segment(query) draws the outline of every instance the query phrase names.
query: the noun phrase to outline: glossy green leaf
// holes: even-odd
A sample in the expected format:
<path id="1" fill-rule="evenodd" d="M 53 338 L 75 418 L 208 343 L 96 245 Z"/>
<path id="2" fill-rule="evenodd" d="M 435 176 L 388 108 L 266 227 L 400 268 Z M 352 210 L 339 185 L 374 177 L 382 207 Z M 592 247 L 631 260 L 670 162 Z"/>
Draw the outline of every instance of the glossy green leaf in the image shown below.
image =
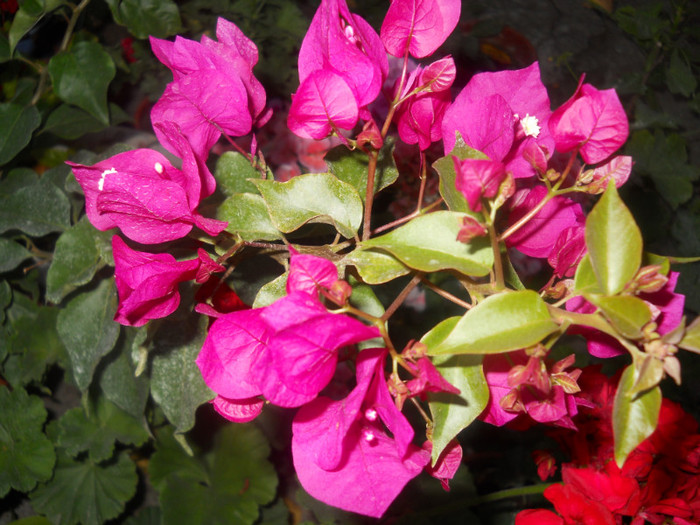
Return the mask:
<path id="1" fill-rule="evenodd" d="M 53 56 L 49 62 L 48 69 L 56 95 L 64 102 L 75 105 L 85 110 L 104 124 L 109 124 L 109 114 L 107 100 L 107 88 L 117 72 L 111 57 L 99 44 L 89 41 L 82 41 L 75 44 L 70 51 L 64 51 Z"/>
<path id="2" fill-rule="evenodd" d="M 33 133 L 40 124 L 41 120 L 39 112 L 35 106 L 30 106 L 24 107 L 20 105 L 12 103 L 0 104 L 0 120 L 3 124 L 0 127 L 0 166 L 13 159 L 30 141 Z"/>
<path id="3" fill-rule="evenodd" d="M 93 374 L 97 365 L 104 356 L 109 353 L 114 346 L 120 333 L 120 325 L 114 322 L 114 316 L 117 310 L 118 299 L 113 279 L 108 279 L 102 281 L 94 290 L 83 293 L 70 300 L 64 309 L 59 313 L 57 325 L 59 335 L 68 352 L 72 365 L 73 373 L 78 387 L 82 390 L 86 390 L 92 381 Z"/>
<path id="4" fill-rule="evenodd" d="M 344 258 L 344 263 L 354 266 L 362 279 L 365 283 L 373 285 L 385 283 L 409 273 L 410 269 L 390 254 L 378 250 L 366 249 L 356 249 Z"/>
<path id="5" fill-rule="evenodd" d="M 14 52 L 15 48 L 24 35 L 47 13 L 64 3 L 62 0 L 26 0 L 20 3 L 19 8 L 14 17 L 8 34 L 10 56 Z"/>
<path id="6" fill-rule="evenodd" d="M 294 231 L 308 222 L 319 222 L 333 225 L 339 233 L 345 237 L 350 238 L 356 234 L 362 220 L 363 209 L 362 202 L 356 190 L 350 185 L 339 180 L 330 173 L 303 174 L 285 183 L 267 180 L 258 180 L 254 182 L 264 199 L 271 218 L 278 230 L 287 233 Z"/>
<path id="7" fill-rule="evenodd" d="M 434 465 L 444 449 L 460 432 L 474 421 L 487 405 L 489 397 L 489 392 L 483 372 L 481 355 L 463 355 L 453 356 L 447 355 L 433 358 L 433 362 L 444 378 L 452 385 L 460 390 L 460 395 L 443 392 L 427 394 L 434 425 L 432 439 L 432 464 Z M 429 349 L 438 346 L 452 331 L 461 318 L 453 317 L 443 321 L 426 334 L 421 340 Z"/>
<path id="8" fill-rule="evenodd" d="M 140 39 L 145 39 L 150 35 L 160 38 L 165 38 L 175 34 L 181 30 L 181 22 L 177 5 L 171 0 L 107 0 L 115 21 L 119 24 L 125 25 L 132 35 Z"/>
<path id="9" fill-rule="evenodd" d="M 88 451 L 90 460 L 98 463 L 112 457 L 116 442 L 128 445 L 140 446 L 148 439 L 148 434 L 138 420 L 112 403 L 103 396 L 99 396 L 95 404 L 88 415 L 82 406 L 68 411 L 58 420 L 58 444 L 74 457 L 84 451 Z"/>
<path id="10" fill-rule="evenodd" d="M 260 179 L 260 173 L 252 166 L 250 162 L 245 156 L 238 152 L 225 152 L 217 161 L 214 176 L 217 182 L 217 188 L 229 197 L 241 193 L 257 193 L 257 189 L 255 185 L 247 179 Z"/>
<path id="11" fill-rule="evenodd" d="M 585 293 L 600 293 L 600 287 L 597 278 L 590 261 L 588 254 L 586 254 L 579 263 L 574 278 L 574 290 L 577 295 Z"/>
<path id="12" fill-rule="evenodd" d="M 134 463 L 123 453 L 119 453 L 116 460 L 103 464 L 97 464 L 88 458 L 83 461 L 77 461 L 65 455 L 60 456 L 52 479 L 47 483 L 38 487 L 31 495 L 32 506 L 39 512 L 48 516 L 54 524 L 62 525 L 93 524 L 104 523 L 123 512 L 126 502 L 132 498 L 136 491 L 138 479 Z"/>
<path id="13" fill-rule="evenodd" d="M 283 237 L 273 223 L 264 200 L 260 195 L 249 193 L 238 193 L 230 196 L 219 206 L 216 216 L 219 220 L 229 221 L 226 231 L 238 235 L 244 240 L 248 241 L 263 240 L 268 241 L 281 239 Z"/>
<path id="14" fill-rule="evenodd" d="M 433 167 L 437 172 L 439 176 L 439 191 L 448 206 L 450 210 L 472 214 L 464 195 L 456 188 L 456 173 L 452 156 L 455 156 L 460 160 L 471 159 L 487 159 L 488 157 L 481 152 L 472 148 L 465 143 L 459 132 L 457 132 L 455 145 L 452 151 L 447 155 L 439 159 L 433 163 Z"/>
<path id="15" fill-rule="evenodd" d="M 188 308 L 180 308 L 176 313 L 163 321 L 154 337 L 153 356 L 151 378 L 151 393 L 154 400 L 162 409 L 168 419 L 176 428 L 178 433 L 182 433 L 192 428 L 194 424 L 196 408 L 212 399 L 214 395 L 204 382 L 200 371 L 195 362 L 205 338 L 208 323 L 206 316 L 194 316 Z"/>
<path id="16" fill-rule="evenodd" d="M 114 232 L 101 232 L 95 229 L 85 216 L 72 227 L 64 232 L 57 240 L 53 258 L 47 274 L 47 299 L 54 303 L 60 303 L 66 295 L 80 286 L 89 282 L 95 274 L 105 263 L 101 257 L 97 241 L 99 237 L 104 242 L 108 242 Z"/>
<path id="17" fill-rule="evenodd" d="M 70 203 L 65 193 L 58 188 L 48 180 L 42 179 L 33 184 L 19 188 L 15 191 L 0 198 L 0 233 L 10 230 L 19 230 L 32 236 L 38 237 L 53 232 L 62 231 L 70 227 Z"/>
<path id="18" fill-rule="evenodd" d="M 586 295 L 586 299 L 598 307 L 616 330 L 625 337 L 631 339 L 637 339 L 642 337 L 642 327 L 651 321 L 651 310 L 643 300 L 637 297 L 625 295 L 619 296 L 610 296 Z"/>
<path id="19" fill-rule="evenodd" d="M 557 330 L 558 326 L 551 318 L 546 304 L 536 292 L 529 290 L 498 293 L 487 298 L 466 313 L 442 342 L 429 350 L 430 355 L 457 354 L 485 354 L 506 352 L 528 347 L 540 342 L 543 338 Z"/>
<path id="20" fill-rule="evenodd" d="M 630 393 L 637 379 L 637 372 L 633 364 L 625 369 L 620 380 L 614 400 L 613 415 L 614 453 L 616 462 L 621 468 L 629 455 L 641 442 L 652 434 L 656 427 L 660 410 L 662 397 L 659 387 L 655 387 L 634 397 Z"/>
<path id="21" fill-rule="evenodd" d="M 351 151 L 345 146 L 341 145 L 329 151 L 324 158 L 330 170 L 338 179 L 347 183 L 354 187 L 364 202 L 366 194 L 369 160 L 369 156 L 365 153 L 358 149 Z M 389 138 L 384 146 L 379 152 L 375 177 L 374 190 L 375 194 L 392 184 L 397 180 L 399 174 L 392 155 L 392 145 Z"/>
<path id="22" fill-rule="evenodd" d="M 0 238 L 0 273 L 11 271 L 21 264 L 23 261 L 32 256 L 32 254 L 22 245 L 10 239 L 4 238 Z"/>
<path id="23" fill-rule="evenodd" d="M 640 266 L 642 254 L 642 239 L 641 234 L 633 217 L 620 198 L 614 184 L 610 184 L 598 203 L 593 208 L 586 220 L 585 237 L 590 262 L 602 292 L 607 295 L 614 295 L 620 292 L 629 281 L 633 278 Z"/>
<path id="24" fill-rule="evenodd" d="M 37 482 L 45 481 L 51 477 L 55 461 L 54 447 L 41 430 L 48 414 L 41 399 L 35 396 L 29 396 L 23 388 L 10 389 L 5 387 L 0 387 L 0 497 L 4 497 L 11 488 L 24 492 L 33 489 Z"/>
<path id="25" fill-rule="evenodd" d="M 277 479 L 275 470 L 267 460 L 270 451 L 267 440 L 254 425 L 227 425 L 218 432 L 213 452 L 205 458 L 208 476 L 196 480 L 190 476 L 182 477 L 175 473 L 167 478 L 160 492 L 160 501 L 163 512 L 163 523 L 186 523 L 190 525 L 249 525 L 257 520 L 260 506 L 273 500 L 276 491 Z"/>
<path id="26" fill-rule="evenodd" d="M 96 132 L 105 128 L 105 124 L 89 113 L 79 108 L 66 104 L 61 104 L 53 111 L 49 115 L 44 125 L 41 130 L 41 134 L 47 132 L 64 139 L 73 140 L 81 137 L 86 134 Z"/>
<path id="27" fill-rule="evenodd" d="M 448 269 L 454 269 L 466 275 L 483 276 L 488 274 L 493 264 L 493 253 L 487 239 L 477 239 L 467 244 L 458 241 L 457 237 L 465 214 L 447 211 L 439 211 L 417 217 L 389 233 L 363 242 L 361 247 L 381 249 L 389 252 L 407 266 L 422 271 L 430 272 Z"/>

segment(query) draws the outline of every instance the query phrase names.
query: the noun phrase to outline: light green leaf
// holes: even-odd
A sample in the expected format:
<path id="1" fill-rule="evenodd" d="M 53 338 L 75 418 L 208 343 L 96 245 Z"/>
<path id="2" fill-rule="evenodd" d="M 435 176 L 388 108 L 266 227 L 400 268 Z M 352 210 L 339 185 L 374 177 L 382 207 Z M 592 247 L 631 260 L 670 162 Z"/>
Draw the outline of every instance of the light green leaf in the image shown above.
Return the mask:
<path id="1" fill-rule="evenodd" d="M 228 222 L 226 231 L 239 235 L 242 239 L 247 241 L 264 240 L 268 241 L 281 239 L 283 237 L 273 223 L 264 200 L 260 195 L 251 193 L 237 193 L 227 198 L 218 208 L 216 218 Z"/>
<path id="2" fill-rule="evenodd" d="M 574 278 L 574 290 L 577 295 L 585 293 L 600 293 L 600 288 L 588 254 L 586 253 L 579 263 Z"/>
<path id="3" fill-rule="evenodd" d="M 228 197 L 241 193 L 257 193 L 257 189 L 255 185 L 246 179 L 252 178 L 255 179 L 260 179 L 260 173 L 252 166 L 250 162 L 245 156 L 238 152 L 225 152 L 217 161 L 214 176 L 217 182 L 217 189 L 221 190 L 224 194 Z"/>
<path id="4" fill-rule="evenodd" d="M 434 465 L 445 447 L 465 428 L 474 421 L 487 405 L 489 397 L 489 392 L 483 372 L 481 355 L 465 355 L 453 356 L 447 355 L 433 358 L 433 362 L 446 381 L 461 391 L 459 395 L 444 392 L 428 394 L 429 405 L 434 424 L 432 440 L 432 464 Z M 429 349 L 438 346 L 452 331 L 461 318 L 453 317 L 443 321 L 426 334 L 421 340 Z"/>
<path id="5" fill-rule="evenodd" d="M 114 316 L 117 310 L 118 299 L 113 279 L 107 279 L 102 281 L 94 290 L 78 295 L 69 302 L 59 314 L 57 324 L 58 333 L 69 354 L 75 379 L 78 387 L 83 391 L 87 389 L 91 382 L 96 366 L 105 355 L 109 353 L 114 346 L 120 333 L 120 325 L 114 322 Z"/>
<path id="6" fill-rule="evenodd" d="M 645 302 L 638 297 L 625 295 L 619 296 L 603 296 L 590 294 L 585 296 L 587 300 L 599 308 L 615 329 L 623 336 L 629 339 L 638 339 L 643 336 L 642 331 L 643 326 L 651 321 L 651 311 Z"/>
<path id="7" fill-rule="evenodd" d="M 358 273 L 364 282 L 368 284 L 373 285 L 385 283 L 409 273 L 410 269 L 403 264 L 390 254 L 378 250 L 364 249 L 356 249 L 344 258 L 345 263 L 356 267 Z"/>
<path id="8" fill-rule="evenodd" d="M 287 294 L 286 289 L 286 285 L 289 273 L 286 272 L 261 287 L 256 296 L 252 308 L 258 308 L 270 305 Z"/>
<path id="9" fill-rule="evenodd" d="M 448 269 L 453 269 L 470 276 L 483 276 L 488 274 L 493 264 L 493 252 L 487 239 L 477 239 L 467 244 L 458 241 L 457 236 L 466 214 L 448 211 L 439 211 L 417 217 L 389 233 L 363 242 L 361 248 L 374 248 L 388 251 L 406 265 L 417 270 L 430 272 Z"/>
<path id="10" fill-rule="evenodd" d="M 634 397 L 629 394 L 637 380 L 637 372 L 633 364 L 626 368 L 621 377 L 614 400 L 613 411 L 614 454 L 617 465 L 621 468 L 629 455 L 641 442 L 652 434 L 656 427 L 660 410 L 662 397 L 659 387 L 655 387 Z"/>
<path id="11" fill-rule="evenodd" d="M 175 472 L 167 478 L 160 492 L 160 501 L 163 512 L 163 523 L 186 523 L 190 525 L 249 525 L 255 522 L 259 515 L 259 506 L 271 502 L 276 493 L 277 479 L 275 470 L 267 460 L 270 451 L 266 439 L 254 425 L 227 425 L 219 431 L 213 452 L 206 458 L 208 476 L 193 480 L 191 471 L 184 477 Z"/>
<path id="12" fill-rule="evenodd" d="M 0 273 L 7 272 L 14 269 L 26 259 L 33 255 L 22 245 L 10 239 L 4 238 L 0 238 Z"/>
<path id="13" fill-rule="evenodd" d="M 700 354 L 700 317 L 697 317 L 686 329 L 685 333 L 678 346 L 686 350 Z"/>
<path id="14" fill-rule="evenodd" d="M 601 290 L 606 295 L 617 295 L 635 275 L 641 264 L 642 252 L 642 240 L 641 233 L 633 217 L 620 198 L 614 184 L 610 184 L 602 197 L 589 214 L 586 221 L 585 238 L 591 265 L 595 274 Z"/>
<path id="15" fill-rule="evenodd" d="M 439 176 L 439 191 L 448 206 L 450 210 L 472 214 L 464 195 L 456 188 L 456 173 L 452 156 L 455 156 L 460 160 L 473 159 L 489 159 L 486 155 L 479 151 L 472 148 L 465 143 L 459 132 L 457 132 L 455 145 L 452 151 L 447 155 L 439 159 L 433 163 L 433 167 L 437 172 Z"/>
<path id="16" fill-rule="evenodd" d="M 0 104 L 0 121 L 3 123 L 0 127 L 0 166 L 12 160 L 30 141 L 33 132 L 40 125 L 41 119 L 38 109 L 34 106 L 21 107 L 21 105 L 10 103 Z"/>
<path id="17" fill-rule="evenodd" d="M 267 180 L 254 180 L 255 184 L 265 200 L 271 218 L 277 229 L 285 233 L 292 232 L 308 222 L 319 222 L 333 225 L 339 233 L 345 237 L 350 238 L 356 234 L 362 220 L 363 209 L 362 202 L 356 190 L 350 185 L 339 180 L 330 173 L 303 174 L 285 183 Z"/>
<path id="18" fill-rule="evenodd" d="M 0 233 L 16 229 L 35 237 L 43 236 L 51 232 L 62 231 L 70 227 L 70 203 L 65 193 L 47 180 L 42 179 L 34 184 L 20 188 L 15 191 L 0 198 Z"/>
<path id="19" fill-rule="evenodd" d="M 165 319 L 154 336 L 154 341 L 151 380 L 151 393 L 154 400 L 162 409 L 169 421 L 175 426 L 178 433 L 183 433 L 191 429 L 194 424 L 196 408 L 212 399 L 214 395 L 204 382 L 200 371 L 195 362 L 205 338 L 207 329 L 207 316 L 195 316 L 186 308 L 180 308 L 175 314 Z"/>
<path id="20" fill-rule="evenodd" d="M 22 492 L 27 492 L 33 489 L 37 482 L 45 481 L 51 477 L 55 460 L 55 455 L 53 446 L 43 433 L 42 429 L 47 416 L 42 400 L 35 396 L 29 396 L 23 388 L 10 389 L 5 387 L 0 387 L 0 497 L 4 497 L 12 488 Z"/>
<path id="21" fill-rule="evenodd" d="M 54 303 L 60 303 L 66 295 L 80 286 L 89 282 L 95 274 L 106 262 L 101 258 L 98 246 L 98 238 L 103 242 L 107 242 L 114 232 L 101 232 L 95 229 L 85 215 L 80 221 L 61 235 L 57 240 L 53 258 L 47 274 L 47 299 Z"/>
<path id="22" fill-rule="evenodd" d="M 529 290 L 498 293 L 487 298 L 466 313 L 456 325 L 451 333 L 439 344 L 429 350 L 430 355 L 457 354 L 485 354 L 506 352 L 528 347 L 540 342 L 543 338 L 557 330 L 558 326 L 551 318 L 546 304 L 536 292 Z"/>
<path id="23" fill-rule="evenodd" d="M 150 35 L 160 38 L 165 38 L 181 31 L 181 22 L 177 5 L 171 0 L 107 0 L 115 21 L 127 27 L 131 34 L 140 39 L 146 39 Z"/>
<path id="24" fill-rule="evenodd" d="M 114 450 L 115 442 L 139 446 L 149 438 L 147 433 L 138 421 L 101 395 L 88 415 L 82 406 L 68 411 L 58 420 L 58 446 L 65 448 L 68 453 L 75 457 L 83 451 L 88 451 L 90 460 L 98 463 L 112 457 Z"/>
<path id="25" fill-rule="evenodd" d="M 105 125 L 109 124 L 109 114 L 107 100 L 107 91 L 109 84 L 116 74 L 116 69 L 111 57 L 99 44 L 89 41 L 82 41 L 75 44 L 70 51 L 64 51 L 53 56 L 49 62 L 48 68 L 55 92 L 61 100 L 84 109 Z"/>
<path id="26" fill-rule="evenodd" d="M 363 201 L 365 200 L 368 174 L 369 156 L 365 153 L 358 149 L 350 152 L 345 145 L 340 145 L 328 152 L 324 158 L 329 167 L 330 172 L 334 174 L 340 180 L 349 184 L 355 188 Z M 374 190 L 375 194 L 392 184 L 397 180 L 399 174 L 393 158 L 393 142 L 388 138 L 384 147 L 379 151 L 375 176 Z"/>
<path id="27" fill-rule="evenodd" d="M 120 453 L 114 462 L 97 464 L 88 458 L 84 461 L 76 461 L 65 455 L 60 456 L 53 478 L 47 483 L 39 487 L 31 495 L 32 506 L 39 512 L 48 516 L 54 524 L 63 525 L 92 524 L 103 523 L 118 516 L 124 510 L 126 502 L 132 498 L 136 491 L 138 479 L 134 463 L 128 459 L 125 453 Z"/>

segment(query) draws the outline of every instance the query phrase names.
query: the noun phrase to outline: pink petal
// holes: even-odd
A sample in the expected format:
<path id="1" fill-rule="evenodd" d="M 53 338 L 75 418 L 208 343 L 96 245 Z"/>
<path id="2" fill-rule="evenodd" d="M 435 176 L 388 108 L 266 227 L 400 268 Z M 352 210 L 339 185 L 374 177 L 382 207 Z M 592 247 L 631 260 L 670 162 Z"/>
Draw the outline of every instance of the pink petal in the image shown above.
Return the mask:
<path id="1" fill-rule="evenodd" d="M 628 179 L 632 171 L 633 161 L 632 157 L 628 156 L 616 156 L 605 164 L 594 169 L 592 173 L 593 184 L 594 182 L 600 189 L 601 194 L 607 187 L 608 183 L 612 180 L 617 188 L 620 188 Z"/>
<path id="2" fill-rule="evenodd" d="M 452 56 L 447 56 L 428 65 L 420 74 L 418 85 L 422 86 L 429 85 L 431 92 L 439 92 L 448 90 L 452 85 L 456 77 L 456 67 Z"/>
<path id="3" fill-rule="evenodd" d="M 451 440 L 440 455 L 434 467 L 429 464 L 426 467 L 426 471 L 433 477 L 441 481 L 443 488 L 449 492 L 449 481 L 453 478 L 461 464 L 463 453 L 462 448 L 457 440 Z M 426 445 L 433 445 L 428 440 Z M 432 446 L 428 447 L 429 452 Z"/>
<path id="4" fill-rule="evenodd" d="M 442 120 L 450 102 L 450 96 L 449 91 L 441 91 L 436 93 L 426 93 L 413 96 L 402 104 L 396 114 L 397 125 L 399 134 L 402 140 L 408 144 L 418 143 L 421 150 L 423 151 L 442 138 Z"/>
<path id="5" fill-rule="evenodd" d="M 260 414 L 264 405 L 264 400 L 256 397 L 241 400 L 235 399 L 226 399 L 218 394 L 211 402 L 216 411 L 222 416 L 230 421 L 238 423 L 245 423 L 253 420 Z"/>
<path id="6" fill-rule="evenodd" d="M 390 54 L 399 57 L 403 57 L 407 50 L 414 58 L 422 58 L 432 54 L 446 39 L 456 26 L 460 16 L 461 6 L 461 0 L 394 0 L 389 7 L 381 28 L 380 35 L 386 49 Z"/>
<path id="7" fill-rule="evenodd" d="M 462 192 L 472 211 L 480 211 L 482 207 L 481 202 L 481 198 L 493 198 L 498 192 L 499 187 L 506 175 L 505 168 L 501 162 L 488 160 L 474 159 L 466 159 L 462 161 L 453 156 L 456 174 L 456 187 L 458 191 Z"/>
<path id="8" fill-rule="evenodd" d="M 359 113 L 358 106 L 354 93 L 342 77 L 327 70 L 317 70 L 307 77 L 293 96 L 288 118 L 288 127 L 294 133 L 302 138 L 322 139 L 326 137 L 336 128 L 349 130 L 353 128 L 357 122 Z"/>
<path id="9" fill-rule="evenodd" d="M 286 284 L 287 293 L 302 292 L 315 296 L 318 292 L 318 287 L 330 288 L 338 278 L 338 272 L 336 267 L 330 260 L 320 257 L 308 254 L 300 254 L 291 248 L 289 276 Z"/>

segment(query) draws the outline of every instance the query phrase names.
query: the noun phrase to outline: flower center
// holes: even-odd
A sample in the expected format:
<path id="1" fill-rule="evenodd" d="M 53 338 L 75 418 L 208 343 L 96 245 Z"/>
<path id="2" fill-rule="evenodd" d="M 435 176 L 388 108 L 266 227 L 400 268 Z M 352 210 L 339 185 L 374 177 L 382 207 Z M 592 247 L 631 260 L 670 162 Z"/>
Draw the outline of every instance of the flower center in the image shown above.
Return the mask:
<path id="1" fill-rule="evenodd" d="M 163 165 L 159 162 L 156 162 L 154 166 L 155 171 L 159 174 L 163 174 L 164 170 L 164 169 Z"/>
<path id="2" fill-rule="evenodd" d="M 520 123 L 526 136 L 532 136 L 536 138 L 539 136 L 541 129 L 537 117 L 526 114 L 526 116 L 520 120 Z"/>
<path id="3" fill-rule="evenodd" d="M 376 410 L 372 408 L 368 408 L 364 413 L 365 418 L 370 421 L 373 422 L 377 420 L 378 414 Z"/>

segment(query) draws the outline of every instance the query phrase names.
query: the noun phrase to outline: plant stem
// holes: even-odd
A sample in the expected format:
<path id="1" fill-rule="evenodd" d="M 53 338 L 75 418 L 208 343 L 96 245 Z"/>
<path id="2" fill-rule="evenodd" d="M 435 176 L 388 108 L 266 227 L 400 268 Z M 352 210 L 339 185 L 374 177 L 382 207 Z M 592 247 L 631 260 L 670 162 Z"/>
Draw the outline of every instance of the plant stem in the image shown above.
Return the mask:
<path id="1" fill-rule="evenodd" d="M 474 306 L 469 303 L 440 288 L 431 282 L 427 279 L 423 278 L 421 282 L 435 293 L 448 300 L 468 310 Z"/>
<path id="2" fill-rule="evenodd" d="M 498 240 L 503 241 L 505 240 L 521 228 L 525 224 L 531 220 L 555 195 L 555 192 L 549 192 L 542 200 L 525 215 L 503 233 Z"/>
<path id="3" fill-rule="evenodd" d="M 505 288 L 505 281 L 504 277 L 503 264 L 500 251 L 500 243 L 493 223 L 488 224 L 488 229 L 494 257 L 494 271 L 497 290 Z"/>
<path id="4" fill-rule="evenodd" d="M 412 279 L 404 288 L 395 299 L 392 303 L 386 310 L 380 319 L 384 322 L 387 321 L 404 301 L 408 295 L 419 283 L 423 278 L 423 273 L 417 273 Z"/>

